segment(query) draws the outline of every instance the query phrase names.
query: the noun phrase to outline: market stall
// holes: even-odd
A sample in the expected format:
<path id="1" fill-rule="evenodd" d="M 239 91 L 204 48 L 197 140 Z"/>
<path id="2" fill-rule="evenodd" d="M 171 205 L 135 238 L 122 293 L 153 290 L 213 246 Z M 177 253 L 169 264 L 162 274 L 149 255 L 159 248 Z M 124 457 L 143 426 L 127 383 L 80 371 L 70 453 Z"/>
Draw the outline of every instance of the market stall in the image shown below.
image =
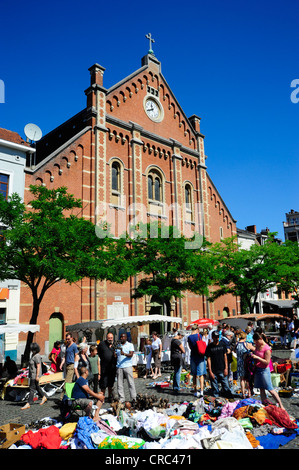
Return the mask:
<path id="1" fill-rule="evenodd" d="M 116 340 L 118 340 L 120 333 L 125 331 L 128 335 L 130 341 L 133 331 L 136 342 L 132 341 L 137 352 L 140 346 L 140 339 L 143 334 L 138 334 L 138 330 L 136 330 L 139 326 L 162 322 L 167 323 L 174 323 L 181 324 L 183 319 L 176 317 L 172 317 L 164 315 L 139 315 L 137 316 L 130 316 L 113 319 L 109 319 L 79 323 L 68 326 L 67 331 L 70 332 L 78 339 L 85 337 L 89 343 L 101 341 L 105 338 L 108 332 L 112 332 Z"/>

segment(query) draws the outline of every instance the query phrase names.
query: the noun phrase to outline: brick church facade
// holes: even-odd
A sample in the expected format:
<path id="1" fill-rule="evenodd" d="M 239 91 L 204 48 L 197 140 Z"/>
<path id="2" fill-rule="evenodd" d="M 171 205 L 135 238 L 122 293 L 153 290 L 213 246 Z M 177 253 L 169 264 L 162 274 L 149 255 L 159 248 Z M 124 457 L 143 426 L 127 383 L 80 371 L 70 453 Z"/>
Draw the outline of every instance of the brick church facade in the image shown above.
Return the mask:
<path id="1" fill-rule="evenodd" d="M 160 220 L 170 225 L 176 225 L 180 231 L 188 236 L 194 233 L 204 235 L 211 243 L 236 234 L 236 223 L 207 173 L 204 138 L 200 130 L 200 118 L 195 115 L 187 118 L 161 72 L 161 64 L 151 52 L 142 58 L 141 68 L 107 90 L 103 83 L 104 68 L 96 63 L 90 69 L 90 86 L 85 91 L 87 103 L 86 108 L 46 135 L 37 143 L 35 161 L 27 162 L 25 173 L 25 201 L 29 200 L 29 184 L 43 184 L 50 188 L 66 186 L 69 192 L 82 200 L 82 216 L 97 224 L 104 213 L 112 226 L 116 236 L 120 235 L 132 220 L 145 222 Z M 63 335 L 69 325 L 83 321 L 104 319 L 120 311 L 125 315 L 141 315 L 153 313 L 160 313 L 182 318 L 183 326 L 200 317 L 219 319 L 227 314 L 231 316 L 240 313 L 238 301 L 233 296 L 225 296 L 210 304 L 202 297 L 187 292 L 183 299 L 164 304 L 162 299 L 143 298 L 136 300 L 130 296 L 137 280 L 133 278 L 121 285 L 105 282 L 95 282 L 87 279 L 70 286 L 61 282 L 49 290 L 42 302 L 38 322 L 42 327 L 37 339 L 43 350 L 47 341 L 51 344 L 60 327 Z M 31 296 L 27 286 L 21 286 L 20 322 L 28 322 L 31 312 Z"/>

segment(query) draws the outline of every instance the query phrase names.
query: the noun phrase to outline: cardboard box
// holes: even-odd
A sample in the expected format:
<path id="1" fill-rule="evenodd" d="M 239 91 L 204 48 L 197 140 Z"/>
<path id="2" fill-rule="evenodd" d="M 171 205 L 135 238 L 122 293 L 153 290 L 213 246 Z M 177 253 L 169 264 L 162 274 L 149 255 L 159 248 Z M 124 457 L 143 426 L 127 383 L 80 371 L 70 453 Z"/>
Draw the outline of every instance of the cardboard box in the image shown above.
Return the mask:
<path id="1" fill-rule="evenodd" d="M 0 426 L 0 449 L 8 448 L 9 447 L 13 444 L 19 440 L 20 440 L 22 435 L 25 434 L 25 425 L 14 423 L 10 423 Z"/>
<path id="2" fill-rule="evenodd" d="M 24 378 L 19 378 L 17 381 L 17 385 L 28 386 L 29 386 L 29 378 L 27 377 L 22 377 Z"/>

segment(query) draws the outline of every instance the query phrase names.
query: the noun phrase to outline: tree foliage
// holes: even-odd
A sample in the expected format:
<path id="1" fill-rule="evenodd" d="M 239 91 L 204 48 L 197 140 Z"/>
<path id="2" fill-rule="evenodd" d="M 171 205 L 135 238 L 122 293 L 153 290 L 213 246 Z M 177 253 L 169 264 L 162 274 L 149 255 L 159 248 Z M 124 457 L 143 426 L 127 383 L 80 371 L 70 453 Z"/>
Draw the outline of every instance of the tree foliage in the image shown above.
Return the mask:
<path id="1" fill-rule="evenodd" d="M 81 201 L 67 192 L 67 188 L 63 187 L 51 190 L 41 186 L 30 186 L 30 191 L 33 197 L 28 206 L 24 204 L 16 192 L 7 200 L 0 196 L 0 219 L 5 228 L 0 241 L 0 280 L 15 279 L 22 281 L 31 289 L 33 305 L 30 323 L 36 325 L 40 306 L 45 294 L 53 285 L 62 280 L 69 284 L 79 281 L 85 277 L 101 280 L 106 279 L 121 283 L 130 275 L 130 269 L 124 261 L 126 257 L 126 247 L 123 241 L 119 242 L 110 237 L 106 229 L 106 236 L 98 237 L 95 232 L 95 226 L 91 222 L 76 214 L 82 206 Z M 34 335 L 29 332 L 24 355 L 28 359 L 30 344 Z"/>
<path id="2" fill-rule="evenodd" d="M 275 242 L 275 234 L 270 234 L 264 245 L 254 244 L 248 250 L 242 249 L 237 243 L 235 237 L 225 239 L 220 243 L 214 244 L 211 249 L 215 262 L 215 287 L 210 296 L 210 300 L 214 300 L 226 294 L 230 294 L 241 298 L 241 302 L 243 306 L 247 311 L 252 312 L 259 293 L 265 293 L 268 289 L 279 285 L 285 290 L 292 291 L 298 284 L 298 245 L 289 242 L 279 245 Z"/>
<path id="3" fill-rule="evenodd" d="M 133 229 L 134 235 L 129 238 L 132 255 L 132 267 L 135 274 L 142 273 L 142 277 L 133 295 L 136 298 L 148 295 L 158 295 L 161 299 L 170 300 L 172 297 L 179 298 L 183 297 L 185 291 L 190 290 L 201 294 L 206 293 L 210 282 L 208 264 L 207 258 L 205 257 L 203 248 L 206 244 L 205 240 L 200 243 L 200 247 L 194 242 L 194 238 L 188 239 L 179 233 L 175 227 L 171 226 L 166 226 L 158 222 L 147 224 L 140 224 Z"/>

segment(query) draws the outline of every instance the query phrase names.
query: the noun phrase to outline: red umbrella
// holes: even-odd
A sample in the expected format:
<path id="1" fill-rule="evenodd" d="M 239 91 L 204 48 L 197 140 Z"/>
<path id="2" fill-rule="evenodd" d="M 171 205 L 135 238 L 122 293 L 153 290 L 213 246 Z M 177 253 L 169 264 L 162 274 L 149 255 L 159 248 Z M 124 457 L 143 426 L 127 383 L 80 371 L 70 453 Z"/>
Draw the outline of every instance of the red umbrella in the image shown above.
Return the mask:
<path id="1" fill-rule="evenodd" d="M 188 331 L 190 329 L 192 324 L 197 324 L 200 328 L 204 328 L 205 327 L 218 325 L 220 323 L 216 320 L 202 318 L 192 322 L 191 325 L 190 324 L 187 328 Z"/>

